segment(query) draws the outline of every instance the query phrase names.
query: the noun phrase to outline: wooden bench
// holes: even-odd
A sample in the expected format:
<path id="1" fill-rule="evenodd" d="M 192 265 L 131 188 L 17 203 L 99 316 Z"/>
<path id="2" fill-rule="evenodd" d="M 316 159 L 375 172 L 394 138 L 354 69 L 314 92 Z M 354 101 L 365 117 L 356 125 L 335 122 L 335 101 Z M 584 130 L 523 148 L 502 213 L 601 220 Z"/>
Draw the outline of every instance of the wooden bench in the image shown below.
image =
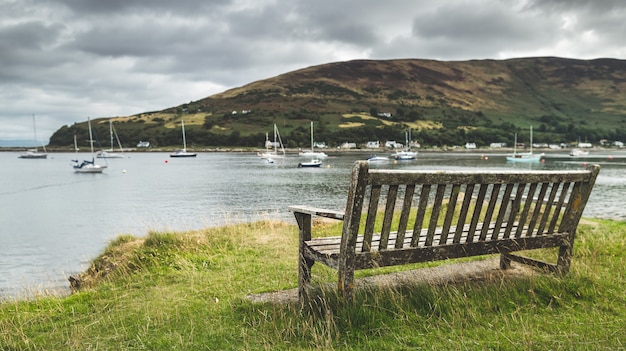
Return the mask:
<path id="1" fill-rule="evenodd" d="M 430 171 L 369 169 L 367 162 L 359 161 L 353 168 L 345 212 L 320 209 L 306 206 L 291 206 L 299 227 L 299 297 L 304 301 L 311 276 L 311 268 L 316 261 L 338 270 L 338 289 L 348 300 L 352 296 L 355 270 L 491 254 L 501 254 L 500 267 L 505 270 L 514 261 L 562 274 L 569 270 L 576 229 L 600 169 L 596 164 L 584 170 L 552 171 Z M 342 236 L 326 237 L 312 237 L 312 216 L 343 220 Z M 520 256 L 516 251 L 559 247 L 555 264 Z"/>

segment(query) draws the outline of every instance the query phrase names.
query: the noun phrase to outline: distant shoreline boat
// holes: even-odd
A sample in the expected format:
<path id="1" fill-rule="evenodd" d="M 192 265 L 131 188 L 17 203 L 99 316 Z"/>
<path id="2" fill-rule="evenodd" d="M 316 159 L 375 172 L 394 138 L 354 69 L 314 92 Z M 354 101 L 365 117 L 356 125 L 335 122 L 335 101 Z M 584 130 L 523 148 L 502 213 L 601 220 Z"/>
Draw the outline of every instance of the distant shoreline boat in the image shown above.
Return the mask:
<path id="1" fill-rule="evenodd" d="M 302 162 L 298 163 L 298 168 L 309 168 L 320 167 L 322 163 L 322 161 L 318 159 L 313 159 L 310 161 L 306 162 Z"/>
<path id="2" fill-rule="evenodd" d="M 176 157 L 180 158 L 187 157 L 195 157 L 198 155 L 195 153 L 187 152 L 186 145 L 186 139 L 184 125 L 184 120 L 181 119 L 182 127 L 183 145 L 183 149 L 176 150 L 176 151 L 170 154 L 170 157 L 176 158 Z"/>
<path id="3" fill-rule="evenodd" d="M 367 162 L 386 162 L 390 160 L 388 159 L 390 158 L 381 156 L 374 155 L 366 159 Z"/>
<path id="4" fill-rule="evenodd" d="M 110 132 L 110 144 L 111 146 L 109 150 L 103 150 L 99 151 L 96 153 L 96 157 L 101 158 L 125 158 L 124 154 L 123 156 L 123 148 L 115 131 L 112 124 L 112 120 L 110 119 L 109 118 Z M 120 148 L 120 150 L 122 154 L 114 153 L 114 134 L 116 138 Z"/>
<path id="5" fill-rule="evenodd" d="M 93 144 L 94 141 L 93 138 L 90 120 L 88 117 L 89 136 L 90 140 L 88 141 L 90 142 L 92 159 L 90 160 L 85 160 L 79 163 L 78 158 L 76 160 L 72 160 L 75 173 L 102 173 L 107 166 L 105 165 L 100 165 L 95 163 Z M 76 139 L 76 136 L 74 136 L 75 151 L 78 156 L 78 150 Z"/>
<path id="6" fill-rule="evenodd" d="M 38 151 L 37 148 L 28 150 L 22 153 L 19 157 L 19 158 L 26 159 L 46 159 L 47 157 L 47 152 L 45 148 L 45 145 L 42 144 L 43 149 L 44 151 L 43 153 Z M 37 143 L 36 123 L 35 120 L 35 116 L 33 114 L 33 121 L 34 139 Z"/>
<path id="7" fill-rule="evenodd" d="M 256 153 L 260 158 L 269 159 L 285 158 L 285 150 L 277 128 L 276 124 L 274 124 L 274 139 L 273 143 L 269 140 L 267 132 L 266 135 L 266 140 L 265 144 L 266 148 L 266 151 L 262 153 Z M 280 155 L 278 152 L 278 146 L 279 144 L 282 152 Z M 275 150 L 271 151 L 271 146 L 273 146 Z"/>
<path id="8" fill-rule="evenodd" d="M 409 160 L 413 160 L 417 158 L 417 152 L 411 151 L 410 145 L 411 135 L 411 131 L 410 129 L 407 131 L 405 131 L 405 137 L 406 147 L 403 151 L 398 151 L 392 155 L 393 158 L 397 160 L 402 160 L 404 161 Z"/>
<path id="9" fill-rule="evenodd" d="M 328 157 L 327 153 L 322 152 L 318 152 L 314 151 L 314 147 L 313 128 L 313 121 L 311 121 L 310 124 L 310 132 L 311 146 L 311 150 L 303 151 L 299 152 L 299 156 L 303 157 L 324 158 Z"/>
<path id="10" fill-rule="evenodd" d="M 577 148 L 575 148 L 570 151 L 569 155 L 574 157 L 581 156 L 586 156 L 590 153 L 587 151 L 585 151 L 581 149 Z"/>
<path id="11" fill-rule="evenodd" d="M 543 154 L 533 154 L 532 150 L 533 140 L 532 125 L 530 128 L 530 151 L 527 153 L 517 153 L 517 133 L 515 133 L 514 146 L 514 153 L 511 155 L 506 157 L 507 162 L 524 162 L 529 163 L 536 162 L 540 162 Z"/>

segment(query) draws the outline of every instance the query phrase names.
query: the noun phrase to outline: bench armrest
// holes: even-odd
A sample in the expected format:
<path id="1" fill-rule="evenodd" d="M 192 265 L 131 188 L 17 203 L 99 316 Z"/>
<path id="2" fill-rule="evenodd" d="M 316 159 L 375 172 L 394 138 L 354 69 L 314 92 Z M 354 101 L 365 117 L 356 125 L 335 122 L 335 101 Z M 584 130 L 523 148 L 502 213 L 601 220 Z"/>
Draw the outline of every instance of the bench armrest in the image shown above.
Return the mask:
<path id="1" fill-rule="evenodd" d="M 290 210 L 295 213 L 300 213 L 322 217 L 340 220 L 344 220 L 344 212 L 332 210 L 317 208 L 309 206 L 289 206 Z"/>

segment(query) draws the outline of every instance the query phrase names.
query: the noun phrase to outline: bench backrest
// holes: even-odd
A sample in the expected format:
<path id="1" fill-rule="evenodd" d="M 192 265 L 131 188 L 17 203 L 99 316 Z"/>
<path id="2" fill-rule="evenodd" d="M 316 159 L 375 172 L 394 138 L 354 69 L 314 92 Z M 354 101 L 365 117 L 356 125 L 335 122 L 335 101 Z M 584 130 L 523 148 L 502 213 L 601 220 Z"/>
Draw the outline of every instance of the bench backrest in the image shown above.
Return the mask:
<path id="1" fill-rule="evenodd" d="M 367 162 L 359 161 L 354 165 L 345 214 L 341 245 L 341 252 L 356 250 L 360 252 L 377 251 L 468 242 L 485 241 L 526 236 L 538 236 L 559 233 L 571 233 L 575 231 L 599 171 L 599 166 L 593 165 L 584 170 L 552 171 L 433 171 L 369 169 Z M 362 244 L 357 248 L 357 235 L 363 235 Z"/>

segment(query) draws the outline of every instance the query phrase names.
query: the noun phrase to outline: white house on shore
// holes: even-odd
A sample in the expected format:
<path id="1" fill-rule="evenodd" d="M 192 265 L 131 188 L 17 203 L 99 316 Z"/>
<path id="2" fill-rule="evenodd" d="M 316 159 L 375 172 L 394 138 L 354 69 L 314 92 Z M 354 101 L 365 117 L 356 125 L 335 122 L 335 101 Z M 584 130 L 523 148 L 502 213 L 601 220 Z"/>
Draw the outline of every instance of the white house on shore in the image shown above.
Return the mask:
<path id="1" fill-rule="evenodd" d="M 380 148 L 380 142 L 378 141 L 368 141 L 366 144 L 366 148 Z"/>

